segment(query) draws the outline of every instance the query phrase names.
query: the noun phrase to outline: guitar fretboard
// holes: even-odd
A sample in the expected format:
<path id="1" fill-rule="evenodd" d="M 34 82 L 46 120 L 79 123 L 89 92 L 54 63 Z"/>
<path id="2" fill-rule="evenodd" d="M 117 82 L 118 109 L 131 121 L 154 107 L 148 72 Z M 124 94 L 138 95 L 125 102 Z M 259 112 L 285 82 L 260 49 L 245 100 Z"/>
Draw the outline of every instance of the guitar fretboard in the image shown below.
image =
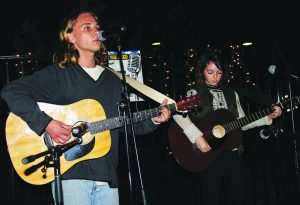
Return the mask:
<path id="1" fill-rule="evenodd" d="M 272 113 L 273 112 L 273 108 L 271 107 L 267 108 L 266 108 L 260 111 L 258 111 L 249 115 L 233 121 L 225 124 L 222 126 L 225 128 L 226 132 L 229 132 L 242 127 L 261 118 L 266 116 Z M 297 109 L 300 102 L 300 100 L 299 96 L 293 96 L 295 97 L 291 97 L 291 99 L 285 99 L 281 101 L 274 105 L 281 107 L 279 108 L 283 109 L 281 110 L 289 108 L 290 109 Z"/>
<path id="2" fill-rule="evenodd" d="M 266 108 L 264 109 L 256 112 L 244 117 L 238 119 L 231 122 L 227 123 L 223 125 L 227 133 L 228 132 L 235 130 L 244 126 L 259 119 L 268 115 L 273 112 L 273 109 L 271 108 Z"/>
<path id="3" fill-rule="evenodd" d="M 127 124 L 131 123 L 128 117 L 118 116 L 120 117 L 116 117 L 103 120 L 90 123 L 89 126 L 89 131 L 93 134 L 121 127 L 125 125 L 125 118 L 126 120 L 126 124 Z M 155 108 L 133 113 L 132 117 L 133 123 L 141 122 L 142 121 L 155 117 L 159 116 L 161 113 L 161 107 L 156 107 L 158 108 Z M 172 113 L 176 111 L 176 104 L 174 103 L 166 105 Z"/>

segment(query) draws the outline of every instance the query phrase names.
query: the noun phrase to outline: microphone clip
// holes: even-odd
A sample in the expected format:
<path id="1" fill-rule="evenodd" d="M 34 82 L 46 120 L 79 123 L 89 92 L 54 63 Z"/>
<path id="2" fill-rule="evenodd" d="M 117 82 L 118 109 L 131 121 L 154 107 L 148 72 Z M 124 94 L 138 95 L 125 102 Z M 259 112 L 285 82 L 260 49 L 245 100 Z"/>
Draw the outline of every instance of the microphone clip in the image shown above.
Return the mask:
<path id="1" fill-rule="evenodd" d="M 72 132 L 71 130 L 73 136 L 79 138 L 80 138 L 86 133 L 89 131 L 89 123 L 87 122 L 82 122 L 76 126 L 72 128 Z M 79 122 L 75 123 L 75 126 L 77 123 Z"/>

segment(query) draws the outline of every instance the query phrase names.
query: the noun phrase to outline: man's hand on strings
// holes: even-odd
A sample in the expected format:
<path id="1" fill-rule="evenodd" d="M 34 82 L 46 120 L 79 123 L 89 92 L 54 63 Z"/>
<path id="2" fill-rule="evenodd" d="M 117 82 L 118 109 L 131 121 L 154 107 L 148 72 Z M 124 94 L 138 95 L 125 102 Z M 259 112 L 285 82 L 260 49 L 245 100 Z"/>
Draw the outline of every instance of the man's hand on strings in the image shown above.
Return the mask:
<path id="1" fill-rule="evenodd" d="M 46 131 L 56 143 L 63 144 L 67 142 L 70 139 L 71 135 L 72 127 L 71 125 L 67 125 L 60 121 L 54 120 L 53 120 L 47 125 L 46 130 Z"/>

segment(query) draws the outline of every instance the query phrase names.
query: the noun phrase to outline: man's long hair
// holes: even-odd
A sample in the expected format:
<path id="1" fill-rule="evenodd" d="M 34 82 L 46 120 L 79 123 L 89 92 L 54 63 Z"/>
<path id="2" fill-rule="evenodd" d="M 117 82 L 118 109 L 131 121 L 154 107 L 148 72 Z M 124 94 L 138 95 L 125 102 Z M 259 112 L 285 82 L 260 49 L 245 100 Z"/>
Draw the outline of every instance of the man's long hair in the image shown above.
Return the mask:
<path id="1" fill-rule="evenodd" d="M 63 22 L 63 24 L 59 34 L 60 40 L 60 42 L 57 51 L 54 55 L 53 57 L 53 61 L 54 63 L 58 63 L 59 67 L 64 68 L 66 65 L 71 64 L 76 64 L 78 63 L 79 53 L 77 49 L 75 48 L 74 44 L 70 42 L 67 36 L 67 33 L 71 33 L 73 30 L 74 25 L 75 25 L 79 15 L 87 13 L 90 14 L 98 21 L 98 18 L 93 12 L 89 11 L 81 11 L 79 12 L 75 12 Z M 107 50 L 104 44 L 102 42 L 100 50 L 95 54 L 96 56 L 96 60 L 97 64 L 102 65 L 106 65 L 107 63 Z"/>

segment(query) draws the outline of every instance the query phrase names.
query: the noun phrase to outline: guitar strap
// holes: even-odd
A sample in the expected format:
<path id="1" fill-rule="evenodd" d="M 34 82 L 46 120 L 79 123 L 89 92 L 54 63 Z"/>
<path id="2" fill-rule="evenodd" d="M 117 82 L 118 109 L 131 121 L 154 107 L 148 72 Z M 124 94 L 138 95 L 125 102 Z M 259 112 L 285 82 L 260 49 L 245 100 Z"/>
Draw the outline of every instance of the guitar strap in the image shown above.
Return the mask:
<path id="1" fill-rule="evenodd" d="M 175 101 L 152 88 L 142 83 L 127 76 L 125 76 L 126 80 L 126 81 L 129 85 L 135 89 L 140 92 L 157 102 L 160 103 L 166 98 L 168 99 L 168 103 L 175 103 Z M 116 71 L 109 67 L 103 66 L 101 66 L 115 74 L 117 76 L 122 80 L 122 75 L 121 73 Z"/>

